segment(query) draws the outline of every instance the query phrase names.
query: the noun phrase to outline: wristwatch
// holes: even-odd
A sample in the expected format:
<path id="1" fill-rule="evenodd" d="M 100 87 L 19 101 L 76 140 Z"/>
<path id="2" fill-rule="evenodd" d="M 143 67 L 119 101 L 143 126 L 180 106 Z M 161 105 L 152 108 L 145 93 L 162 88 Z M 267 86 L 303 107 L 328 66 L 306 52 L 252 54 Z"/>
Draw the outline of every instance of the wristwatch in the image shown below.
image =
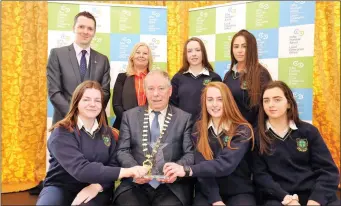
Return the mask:
<path id="1" fill-rule="evenodd" d="M 184 164 L 183 169 L 184 167 L 185 177 L 189 177 L 190 176 L 190 172 L 191 170 L 190 166 L 185 165 Z"/>

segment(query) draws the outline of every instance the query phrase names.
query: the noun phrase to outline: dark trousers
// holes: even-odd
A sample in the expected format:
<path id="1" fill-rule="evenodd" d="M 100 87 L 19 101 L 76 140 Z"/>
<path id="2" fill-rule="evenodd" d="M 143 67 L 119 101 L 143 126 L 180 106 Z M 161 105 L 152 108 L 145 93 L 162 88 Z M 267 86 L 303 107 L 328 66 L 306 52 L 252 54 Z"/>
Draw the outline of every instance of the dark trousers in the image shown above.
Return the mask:
<path id="1" fill-rule="evenodd" d="M 67 190 L 60 187 L 54 186 L 48 186 L 43 188 L 39 195 L 36 205 L 67 205 L 71 205 L 71 204 L 75 198 L 78 193 L 76 192 L 71 192 Z M 87 203 L 81 205 L 95 206 L 109 205 L 112 195 L 112 191 L 108 190 L 97 194 L 98 195 Z"/>
<path id="2" fill-rule="evenodd" d="M 163 184 L 159 184 L 161 185 L 155 189 L 148 184 L 143 184 L 145 185 L 139 185 L 135 186 L 132 188 L 121 193 L 116 199 L 114 203 L 115 206 L 156 206 L 182 206 L 182 203 L 177 197 L 166 185 Z"/>
<path id="3" fill-rule="evenodd" d="M 222 199 L 225 205 L 230 206 L 256 206 L 256 202 L 255 198 L 253 194 L 249 194 L 245 193 L 247 194 L 239 194 L 231 196 L 227 196 L 227 197 L 222 196 Z M 211 206 L 211 204 L 209 204 L 207 198 L 200 192 L 196 192 L 194 199 L 193 206 Z"/>

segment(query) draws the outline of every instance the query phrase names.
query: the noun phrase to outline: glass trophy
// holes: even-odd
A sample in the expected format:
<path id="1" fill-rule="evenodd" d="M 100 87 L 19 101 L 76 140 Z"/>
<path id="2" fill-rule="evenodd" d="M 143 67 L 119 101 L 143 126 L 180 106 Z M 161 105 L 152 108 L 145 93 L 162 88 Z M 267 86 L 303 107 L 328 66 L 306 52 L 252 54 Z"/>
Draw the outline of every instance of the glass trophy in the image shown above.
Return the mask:
<path id="1" fill-rule="evenodd" d="M 160 144 L 160 145 L 158 149 L 156 154 L 149 160 L 151 160 L 148 164 L 148 165 L 150 168 L 149 173 L 143 177 L 145 178 L 164 179 L 168 179 L 168 177 L 164 175 L 163 171 L 163 167 L 166 162 L 165 161 L 163 153 L 163 149 L 169 144 L 167 143 Z M 151 147 L 153 146 L 155 145 L 151 145 Z M 151 161 L 151 165 L 150 163 Z"/>

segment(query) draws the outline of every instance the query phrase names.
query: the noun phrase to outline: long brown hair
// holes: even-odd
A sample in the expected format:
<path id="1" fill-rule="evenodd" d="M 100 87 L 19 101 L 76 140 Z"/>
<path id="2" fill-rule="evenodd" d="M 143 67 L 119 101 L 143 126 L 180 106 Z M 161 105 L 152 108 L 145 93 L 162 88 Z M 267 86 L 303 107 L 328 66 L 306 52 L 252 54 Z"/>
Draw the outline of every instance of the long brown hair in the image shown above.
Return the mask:
<path id="1" fill-rule="evenodd" d="M 292 92 L 288 85 L 282 81 L 272 81 L 266 85 L 262 91 L 261 96 L 258 118 L 258 125 L 259 145 L 260 143 L 259 148 L 260 154 L 266 153 L 267 154 L 271 154 L 270 147 L 272 143 L 272 139 L 268 134 L 267 136 L 266 127 L 266 120 L 268 119 L 268 115 L 265 112 L 263 102 L 263 96 L 266 90 L 274 88 L 278 88 L 282 90 L 286 99 L 287 99 L 288 103 L 290 106 L 287 110 L 287 118 L 288 120 L 292 120 L 296 123 L 294 124 L 298 124 L 302 121 L 299 118 L 298 108 Z"/>
<path id="2" fill-rule="evenodd" d="M 73 93 L 70 105 L 70 108 L 65 118 L 59 121 L 48 130 L 51 131 L 59 127 L 63 127 L 71 132 L 73 132 L 73 128 L 77 125 L 78 115 L 78 104 L 83 96 L 84 93 L 86 89 L 90 89 L 93 88 L 100 91 L 101 95 L 101 100 L 102 108 L 100 113 L 97 117 L 97 120 L 100 128 L 102 128 L 102 126 L 107 126 L 105 113 L 104 102 L 104 94 L 100 84 L 96 81 L 87 80 L 78 85 Z"/>
<path id="3" fill-rule="evenodd" d="M 183 52 L 183 64 L 180 70 L 179 71 L 180 73 L 184 73 L 184 72 L 188 71 L 190 65 L 187 59 L 187 46 L 190 41 L 195 41 L 199 43 L 202 54 L 202 63 L 203 67 L 207 68 L 209 71 L 213 71 L 213 68 L 211 64 L 209 63 L 205 46 L 203 42 L 200 38 L 196 37 L 192 37 L 186 41 L 184 45 Z"/>
<path id="4" fill-rule="evenodd" d="M 213 153 L 209 145 L 208 134 L 208 124 L 210 120 L 210 116 L 207 110 L 206 99 L 208 89 L 212 87 L 219 89 L 222 97 L 223 107 L 222 106 L 223 111 L 222 116 L 219 123 L 218 128 L 222 125 L 229 125 L 229 131 L 224 131 L 224 133 L 230 137 L 227 143 L 227 147 L 231 149 L 239 149 L 237 148 L 231 148 L 231 141 L 233 136 L 239 134 L 244 136 L 250 134 L 249 138 L 245 139 L 245 141 L 252 139 L 252 150 L 254 145 L 254 137 L 252 127 L 242 115 L 239 110 L 230 90 L 224 83 L 220 82 L 209 82 L 203 90 L 201 96 L 201 103 L 202 107 L 201 112 L 202 118 L 196 124 L 199 139 L 197 146 L 198 151 L 203 155 L 206 160 L 213 160 Z M 244 125 L 249 128 L 251 133 L 249 133 L 246 131 L 237 131 L 237 129 L 240 125 Z M 223 147 L 222 143 L 220 142 L 222 147 Z"/>
<path id="5" fill-rule="evenodd" d="M 232 68 L 238 63 L 233 53 L 233 45 L 236 38 L 240 36 L 244 37 L 247 45 L 246 52 L 245 66 L 247 71 L 242 73 L 240 79 L 241 85 L 245 80 L 246 82 L 248 94 L 250 98 L 249 107 L 251 108 L 257 106 L 260 98 L 261 88 L 264 82 L 263 83 L 262 75 L 267 75 L 267 78 L 271 80 L 271 76 L 265 67 L 264 67 L 259 63 L 258 56 L 257 43 L 256 39 L 253 34 L 243 29 L 236 33 L 233 37 L 231 42 L 230 51 L 231 61 L 230 70 L 225 74 L 224 81 L 232 71 L 233 73 Z"/>

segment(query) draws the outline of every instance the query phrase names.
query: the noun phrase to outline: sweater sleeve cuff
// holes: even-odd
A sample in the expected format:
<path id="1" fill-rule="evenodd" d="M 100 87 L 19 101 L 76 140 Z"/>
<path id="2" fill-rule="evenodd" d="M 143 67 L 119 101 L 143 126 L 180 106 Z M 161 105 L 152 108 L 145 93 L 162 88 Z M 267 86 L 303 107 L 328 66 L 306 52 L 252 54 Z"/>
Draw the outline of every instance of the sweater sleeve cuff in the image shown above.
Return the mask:
<path id="1" fill-rule="evenodd" d="M 104 183 L 113 182 L 117 180 L 118 180 L 118 179 L 120 172 L 121 168 L 119 167 L 113 167 L 105 166 L 105 168 L 102 174 L 103 175 L 102 180 L 104 181 L 100 183 Z"/>
<path id="2" fill-rule="evenodd" d="M 214 202 L 222 201 L 221 197 L 219 193 L 213 193 L 215 194 L 211 194 L 207 197 L 208 199 L 208 203 L 211 204 L 216 203 Z"/>
<path id="3" fill-rule="evenodd" d="M 199 172 L 200 174 L 200 167 L 197 167 L 200 165 L 196 164 L 198 165 L 191 165 L 190 167 L 192 171 L 192 177 L 198 177 L 196 176 Z"/>
<path id="4" fill-rule="evenodd" d="M 107 190 L 111 188 L 114 189 L 114 181 L 109 183 L 105 183 L 99 184 L 102 186 L 103 190 L 103 191 Z"/>
<path id="5" fill-rule="evenodd" d="M 326 199 L 324 193 L 319 192 L 315 191 L 313 191 L 310 196 L 308 200 L 313 200 L 317 202 L 321 205 L 326 205 L 328 201 Z"/>
<path id="6" fill-rule="evenodd" d="M 288 195 L 290 194 L 285 191 L 281 189 L 282 190 L 277 191 L 276 194 L 277 198 L 281 201 L 283 201 L 284 197 L 287 195 Z M 270 194 L 272 195 L 271 192 Z"/>

